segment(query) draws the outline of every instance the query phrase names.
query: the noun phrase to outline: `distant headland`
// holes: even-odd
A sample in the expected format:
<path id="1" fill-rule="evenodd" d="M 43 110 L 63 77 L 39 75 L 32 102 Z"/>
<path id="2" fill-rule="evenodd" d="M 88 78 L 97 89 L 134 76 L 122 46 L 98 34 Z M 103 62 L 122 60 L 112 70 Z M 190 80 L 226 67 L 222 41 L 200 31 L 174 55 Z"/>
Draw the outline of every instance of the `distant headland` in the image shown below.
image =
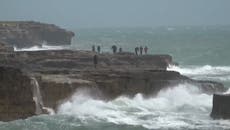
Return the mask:
<path id="1" fill-rule="evenodd" d="M 37 46 L 41 45 L 45 43 L 48 45 L 61 45 L 66 44 L 64 45 L 69 45 L 71 44 L 71 40 L 74 35 L 74 33 L 61 28 L 53 24 L 47 24 L 38 22 L 30 21 L 0 21 L 0 41 L 5 42 L 9 44 L 18 48 L 29 47 L 37 45 Z"/>

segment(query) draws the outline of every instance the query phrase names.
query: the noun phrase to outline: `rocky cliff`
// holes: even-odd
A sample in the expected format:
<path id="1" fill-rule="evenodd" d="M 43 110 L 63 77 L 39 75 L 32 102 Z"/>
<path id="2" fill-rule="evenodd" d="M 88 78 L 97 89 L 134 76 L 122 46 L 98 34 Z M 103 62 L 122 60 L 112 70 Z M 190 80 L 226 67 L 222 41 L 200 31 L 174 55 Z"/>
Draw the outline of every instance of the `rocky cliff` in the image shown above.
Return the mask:
<path id="1" fill-rule="evenodd" d="M 147 97 L 156 95 L 160 90 L 175 86 L 181 83 L 187 83 L 194 84 L 206 93 L 212 94 L 216 92 L 222 92 L 226 90 L 222 84 L 208 81 L 196 81 L 184 76 L 177 72 L 171 71 L 167 71 L 166 69 L 169 64 L 173 63 L 172 57 L 168 55 L 151 55 L 137 56 L 131 53 L 113 54 L 98 54 L 98 63 L 97 68 L 94 68 L 93 61 L 93 56 L 97 53 L 86 51 L 56 50 L 48 51 L 24 52 L 13 52 L 0 54 L 0 62 L 0 66 L 7 66 L 12 65 L 28 73 L 27 79 L 31 79 L 31 74 L 37 82 L 36 85 L 39 88 L 42 102 L 38 102 L 34 104 L 36 107 L 48 107 L 56 109 L 59 104 L 66 100 L 76 92 L 83 89 L 88 91 L 93 98 L 99 98 L 105 100 L 110 100 L 122 95 L 130 96 L 131 97 L 138 93 L 142 93 Z M 8 87 L 1 90 L 2 93 L 9 93 L 14 86 L 12 85 Z M 4 101 L 6 98 L 11 101 L 17 100 L 16 97 L 3 97 Z M 30 82 L 19 78 L 15 83 L 20 82 Z M 13 73 L 4 72 L 10 76 L 14 77 Z M 0 82 L 4 83 L 11 79 L 6 79 Z M 30 84 L 27 84 L 28 89 L 29 88 L 34 86 Z M 17 119 L 21 117 L 11 117 L 11 119 Z M 23 102 L 19 102 L 18 106 L 23 105 Z M 33 97 L 26 97 L 29 101 Z M 31 115 L 36 114 L 32 110 Z M 4 108 L 4 112 L 9 110 Z M 31 95 L 31 91 L 27 92 Z M 20 91 L 17 87 L 17 91 Z"/>
<path id="2" fill-rule="evenodd" d="M 30 78 L 19 69 L 12 67 L 1 66 L 0 69 L 0 120 L 3 121 L 8 121 L 22 118 L 26 118 L 35 115 L 36 107 L 35 108 L 35 103 L 33 99 L 33 95 L 32 91 L 31 82 Z"/>
<path id="3" fill-rule="evenodd" d="M 60 28 L 52 24 L 46 24 L 37 22 L 29 21 L 31 22 L 26 22 L 18 21 L 20 22 L 15 22 L 5 21 L 7 22 L 2 21 L 1 23 L 0 21 L 0 40 L 18 48 L 29 47 L 33 46 L 38 45 L 38 46 L 45 43 L 49 45 L 67 45 L 71 44 L 71 40 L 74 35 L 74 33 Z"/>

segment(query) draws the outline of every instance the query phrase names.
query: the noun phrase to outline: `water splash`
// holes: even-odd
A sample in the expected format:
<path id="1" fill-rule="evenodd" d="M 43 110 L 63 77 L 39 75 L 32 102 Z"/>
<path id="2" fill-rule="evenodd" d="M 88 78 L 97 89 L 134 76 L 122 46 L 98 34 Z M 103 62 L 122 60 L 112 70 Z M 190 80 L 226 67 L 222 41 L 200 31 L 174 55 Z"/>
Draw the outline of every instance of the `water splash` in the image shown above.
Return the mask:
<path id="1" fill-rule="evenodd" d="M 179 72 L 183 75 L 186 75 L 193 78 L 198 79 L 205 79 L 214 80 L 225 81 L 229 81 L 230 79 L 230 66 L 213 66 L 209 65 L 199 66 L 181 66 L 183 67 L 177 66 L 172 65 L 168 67 L 167 70 L 171 71 L 175 71 Z"/>
<path id="2" fill-rule="evenodd" d="M 200 93 L 196 86 L 188 84 L 181 84 L 176 87 L 162 91 L 154 98 L 145 99 L 141 94 L 138 94 L 132 99 L 125 97 L 120 97 L 114 100 L 107 102 L 92 99 L 89 95 L 79 92 L 74 95 L 70 100 L 61 105 L 58 109 L 58 114 L 70 115 L 86 123 L 90 123 L 91 121 L 112 123 L 120 125 L 128 125 L 141 126 L 150 129 L 171 128 L 175 128 L 194 127 L 194 124 L 205 125 L 204 121 L 205 122 L 210 123 L 209 112 L 211 111 L 212 101 L 212 96 L 204 94 L 200 94 Z"/>
<path id="3" fill-rule="evenodd" d="M 32 87 L 33 93 L 33 100 L 35 101 L 36 107 L 36 112 L 35 112 L 37 115 L 42 114 L 42 109 L 44 106 L 42 99 L 41 93 L 40 92 L 40 88 L 37 80 L 35 79 L 37 78 L 31 77 L 31 82 L 33 89 Z"/>
<path id="4" fill-rule="evenodd" d="M 27 48 L 20 48 L 14 47 L 14 51 L 34 51 L 49 50 L 57 50 L 70 49 L 70 46 L 51 46 L 44 44 L 40 45 L 42 46 L 34 46 Z"/>
<path id="5" fill-rule="evenodd" d="M 43 114 L 44 112 L 50 114 L 50 115 L 54 115 L 55 113 L 55 112 L 52 108 L 46 107 L 44 105 L 41 94 L 40 90 L 40 86 L 39 86 L 38 82 L 35 77 L 31 77 L 31 82 L 33 89 L 32 87 L 33 93 L 33 100 L 34 100 L 36 105 L 36 109 L 35 114 L 40 115 L 38 114 Z"/>

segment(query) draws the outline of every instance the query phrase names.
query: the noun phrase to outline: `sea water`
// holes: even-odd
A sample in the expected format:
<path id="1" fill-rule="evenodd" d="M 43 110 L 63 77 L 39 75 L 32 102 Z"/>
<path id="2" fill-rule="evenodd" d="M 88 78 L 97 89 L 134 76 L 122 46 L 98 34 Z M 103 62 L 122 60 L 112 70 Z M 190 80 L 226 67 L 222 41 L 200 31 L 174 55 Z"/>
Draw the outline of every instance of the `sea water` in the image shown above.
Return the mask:
<path id="1" fill-rule="evenodd" d="M 230 129 L 230 120 L 214 120 L 209 117 L 212 107 L 212 95 L 203 94 L 194 86 L 190 84 L 180 84 L 176 87 L 159 92 L 157 96 L 151 98 L 145 99 L 141 94 L 137 94 L 134 98 L 129 98 L 122 96 L 108 102 L 93 99 L 87 92 L 81 91 L 77 92 L 67 101 L 59 106 L 57 113 L 54 115 L 46 115 L 36 116 L 23 120 L 18 120 L 5 123 L 0 121 L 0 129 L 3 130 L 66 130 L 148 130 L 152 129 L 157 130 L 217 130 Z M 187 26 L 182 27 L 169 27 L 147 28 L 127 28 L 79 29 L 75 30 L 76 36 L 73 40 L 73 44 L 68 49 L 87 50 L 91 50 L 92 45 L 100 45 L 102 52 L 107 52 L 111 53 L 111 46 L 116 45 L 123 48 L 124 51 L 134 52 L 134 48 L 138 46 L 148 46 L 148 54 L 169 54 L 173 57 L 174 61 L 178 62 L 180 66 L 170 66 L 167 70 L 173 70 L 194 79 L 203 80 L 209 80 L 221 82 L 227 87 L 230 87 L 230 34 L 230 26 L 201 26 L 197 27 Z M 49 49 L 48 45 L 45 49 Z"/>

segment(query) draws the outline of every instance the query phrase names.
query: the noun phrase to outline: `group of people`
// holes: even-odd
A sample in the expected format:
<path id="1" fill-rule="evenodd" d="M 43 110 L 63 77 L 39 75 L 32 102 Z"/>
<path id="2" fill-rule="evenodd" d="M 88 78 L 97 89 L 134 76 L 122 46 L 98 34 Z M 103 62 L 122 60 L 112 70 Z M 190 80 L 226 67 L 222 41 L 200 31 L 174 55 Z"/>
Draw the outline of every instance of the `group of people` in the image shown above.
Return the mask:
<path id="1" fill-rule="evenodd" d="M 135 47 L 135 53 L 137 56 L 139 51 L 141 56 L 143 53 L 143 49 L 144 51 L 144 53 L 147 54 L 148 48 L 146 45 L 144 48 L 142 46 L 138 47 Z"/>
<path id="2" fill-rule="evenodd" d="M 147 54 L 148 48 L 146 45 L 144 48 L 141 46 L 139 47 L 135 47 L 135 53 L 137 56 L 139 52 L 141 56 L 143 54 L 143 50 L 145 54 Z M 98 56 L 96 55 L 94 55 L 93 59 L 94 65 L 95 69 L 98 63 Z M 115 45 L 114 44 L 111 48 L 113 52 L 113 54 L 117 53 L 117 46 Z M 97 46 L 97 52 L 100 53 L 101 53 L 101 47 L 99 46 Z M 92 51 L 95 52 L 96 52 L 96 48 L 94 44 L 92 47 Z M 122 48 L 120 46 L 119 51 L 120 54 L 122 52 Z"/>
<path id="3" fill-rule="evenodd" d="M 97 52 L 100 53 L 101 51 L 101 47 L 99 46 L 97 46 Z M 95 52 L 96 52 L 96 48 L 94 44 L 92 47 L 92 51 Z"/>
<path id="4" fill-rule="evenodd" d="M 114 54 L 117 53 L 117 46 L 115 45 L 114 44 L 111 48 Z M 122 48 L 120 46 L 119 51 L 120 54 L 122 52 Z"/>
<path id="5" fill-rule="evenodd" d="M 96 46 L 94 44 L 92 47 L 92 51 L 95 52 L 101 53 L 101 46 L 97 46 L 97 50 L 96 51 Z M 114 44 L 111 48 L 114 54 L 117 53 L 117 46 L 115 45 Z M 122 48 L 120 47 L 118 51 L 119 51 L 120 54 L 122 52 Z"/>

